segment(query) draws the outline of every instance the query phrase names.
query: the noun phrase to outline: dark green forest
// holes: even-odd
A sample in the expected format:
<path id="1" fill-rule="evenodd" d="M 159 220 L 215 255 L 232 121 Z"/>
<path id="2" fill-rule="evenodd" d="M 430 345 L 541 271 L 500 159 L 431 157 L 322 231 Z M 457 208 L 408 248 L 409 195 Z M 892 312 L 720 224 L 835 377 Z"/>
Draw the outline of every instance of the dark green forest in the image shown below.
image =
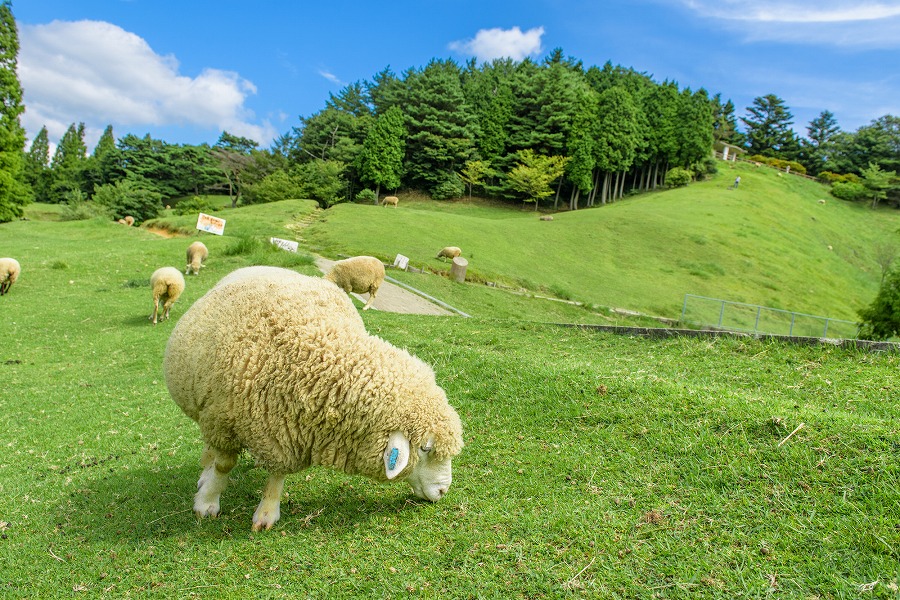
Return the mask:
<path id="1" fill-rule="evenodd" d="M 20 217 L 23 204 L 33 201 L 65 204 L 68 218 L 133 215 L 139 222 L 154 217 L 167 204 L 184 213 L 204 209 L 207 194 L 228 195 L 233 206 L 294 198 L 315 198 L 324 208 L 345 201 L 375 202 L 386 193 L 412 189 L 440 200 L 474 195 L 532 205 L 536 208 L 573 210 L 608 203 L 640 191 L 687 184 L 715 172 L 714 151 L 728 145 L 731 154 L 823 180 L 840 199 L 900 206 L 900 118 L 888 114 L 853 132 L 842 131 L 832 112 L 824 111 L 798 134 L 789 108 L 775 93 L 757 97 L 739 118 L 735 104 L 702 88 L 693 90 L 620 65 L 589 66 L 557 49 L 540 61 L 497 60 L 482 65 L 434 59 L 423 67 L 412 67 L 398 75 L 387 67 L 369 80 L 352 83 L 330 97 L 321 110 L 305 117 L 266 148 L 255 141 L 223 132 L 215 144 L 184 145 L 129 133 L 117 138 L 110 125 L 92 150 L 86 147 L 83 123 L 72 123 L 53 151 L 45 127 L 28 144 L 18 119 L 25 107 L 15 68 L 18 45 L 16 27 L 8 3 L 1 4 L 0 40 L 2 111 L 0 127 L 0 221 Z"/>

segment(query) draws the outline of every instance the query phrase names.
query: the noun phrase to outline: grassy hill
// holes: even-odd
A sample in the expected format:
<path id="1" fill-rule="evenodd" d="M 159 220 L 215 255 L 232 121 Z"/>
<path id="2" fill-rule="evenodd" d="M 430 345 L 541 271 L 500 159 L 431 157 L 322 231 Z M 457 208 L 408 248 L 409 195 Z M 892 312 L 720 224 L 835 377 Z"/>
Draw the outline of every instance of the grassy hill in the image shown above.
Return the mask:
<path id="1" fill-rule="evenodd" d="M 280 523 L 266 534 L 251 534 L 250 519 L 267 476 L 244 455 L 224 495 L 220 518 L 198 522 L 190 512 L 202 446 L 196 426 L 175 407 L 160 373 L 164 347 L 176 319 L 223 274 L 246 264 L 278 264 L 315 274 L 308 256 L 270 250 L 241 236 L 291 236 L 289 224 L 320 216 L 311 202 L 296 201 L 225 211 L 226 237 L 202 236 L 212 252 L 206 268 L 191 278 L 169 321 L 150 326 L 149 274 L 160 265 L 182 266 L 189 241 L 102 221 L 66 222 L 31 220 L 0 225 L 0 255 L 18 257 L 24 274 L 0 305 L 0 597 L 84 597 L 330 598 L 414 597 L 421 598 L 869 597 L 888 598 L 897 594 L 900 534 L 897 374 L 900 357 L 825 346 L 804 347 L 747 339 L 645 339 L 492 318 L 414 317 L 368 311 L 362 315 L 370 331 L 428 361 L 463 419 L 466 447 L 454 463 L 454 483 L 446 498 L 435 504 L 416 501 L 404 484 L 386 485 L 317 468 L 287 479 Z M 480 286 L 447 286 L 448 291 L 496 316 L 521 310 L 538 319 L 537 302 Z M 468 209 L 470 223 L 493 222 L 527 226 L 535 215 L 460 204 L 441 204 L 446 227 Z M 407 211 L 349 206 L 324 213 L 323 229 L 336 214 L 433 216 L 435 206 L 424 203 Z M 539 224 L 553 227 L 626 209 L 624 203 Z M 191 226 L 191 218 L 175 218 L 172 223 Z"/>
<path id="2" fill-rule="evenodd" d="M 327 253 L 373 254 L 391 262 L 398 252 L 410 257 L 414 265 L 446 270 L 448 266 L 433 258 L 442 246 L 461 246 L 472 274 L 486 280 L 519 284 L 591 304 L 624 308 L 671 318 L 679 318 L 685 293 L 855 321 L 857 310 L 871 301 L 880 283 L 881 269 L 876 258 L 877 245 L 896 240 L 900 214 L 892 210 L 876 210 L 835 200 L 817 182 L 750 165 L 720 163 L 720 173 L 711 180 L 675 190 L 640 195 L 600 208 L 555 214 L 552 222 L 540 221 L 533 211 L 463 201 L 439 203 L 402 198 L 398 209 L 352 204 L 334 206 L 302 235 Z M 739 190 L 728 189 L 737 174 L 743 178 Z M 480 314 L 477 304 L 460 307 L 472 314 Z"/>

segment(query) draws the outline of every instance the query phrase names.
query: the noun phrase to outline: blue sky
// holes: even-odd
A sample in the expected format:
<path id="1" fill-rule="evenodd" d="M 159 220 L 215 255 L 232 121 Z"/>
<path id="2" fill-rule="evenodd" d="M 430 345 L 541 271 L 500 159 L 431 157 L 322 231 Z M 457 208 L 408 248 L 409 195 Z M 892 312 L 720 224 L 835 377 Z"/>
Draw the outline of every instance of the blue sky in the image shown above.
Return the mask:
<path id="1" fill-rule="evenodd" d="M 618 64 L 693 89 L 704 88 L 734 102 L 739 118 L 757 96 L 773 93 L 784 99 L 794 116 L 794 130 L 804 136 L 808 122 L 826 109 L 834 113 L 841 128 L 852 131 L 885 114 L 900 115 L 900 0 L 577 0 L 339 2 L 150 0 L 12 0 L 20 35 L 19 73 L 25 92 L 26 112 L 22 120 L 30 139 L 45 125 L 54 144 L 72 122 L 85 122 L 89 151 L 109 123 L 117 138 L 127 133 L 149 134 L 173 143 L 214 143 L 223 129 L 259 141 L 262 147 L 300 123 L 298 119 L 322 109 L 329 95 L 356 80 L 369 80 L 388 65 L 398 74 L 436 58 L 488 60 L 498 56 L 543 58 L 556 46 L 588 65 Z"/>

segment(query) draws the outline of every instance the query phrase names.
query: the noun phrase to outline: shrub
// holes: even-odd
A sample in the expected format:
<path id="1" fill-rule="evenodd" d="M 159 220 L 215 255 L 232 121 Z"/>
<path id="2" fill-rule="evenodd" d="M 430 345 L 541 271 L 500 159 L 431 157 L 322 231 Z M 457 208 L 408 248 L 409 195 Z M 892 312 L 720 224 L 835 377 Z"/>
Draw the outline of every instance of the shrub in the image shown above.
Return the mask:
<path id="1" fill-rule="evenodd" d="M 59 214 L 62 221 L 69 221 L 86 220 L 96 218 L 110 219 L 111 215 L 107 208 L 90 201 L 77 201 L 79 202 L 69 203 L 64 206 Z"/>
<path id="2" fill-rule="evenodd" d="M 718 161 L 709 155 L 699 163 L 695 165 L 695 172 L 704 179 L 710 176 L 715 175 L 718 171 Z"/>
<path id="3" fill-rule="evenodd" d="M 376 193 L 372 190 L 367 188 L 361 190 L 357 193 L 355 197 L 355 201 L 361 203 L 374 204 L 376 201 Z"/>
<path id="4" fill-rule="evenodd" d="M 257 183 L 247 187 L 243 195 L 244 202 L 249 204 L 258 203 L 265 203 L 290 199 L 306 198 L 304 187 L 299 177 L 280 169 L 271 173 Z"/>
<path id="5" fill-rule="evenodd" d="M 672 188 L 688 186 L 692 179 L 692 173 L 686 169 L 680 167 L 676 167 L 667 171 L 665 178 L 666 185 Z"/>
<path id="6" fill-rule="evenodd" d="M 844 182 L 861 183 L 861 178 L 857 175 L 853 173 L 843 174 L 839 174 L 828 171 L 823 171 L 818 174 L 819 180 L 832 184 L 839 182 Z"/>
<path id="7" fill-rule="evenodd" d="M 862 320 L 859 333 L 859 337 L 863 339 L 884 340 L 900 334 L 900 270 L 895 269 L 889 272 L 883 280 L 879 290 L 874 300 L 869 306 L 858 311 L 859 316 Z"/>
<path id="8" fill-rule="evenodd" d="M 436 200 L 458 199 L 464 196 L 466 191 L 465 184 L 459 176 L 455 173 L 451 172 L 444 181 L 435 186 L 431 191 L 431 197 Z"/>
<path id="9" fill-rule="evenodd" d="M 173 210 L 174 214 L 181 215 L 195 214 L 200 212 L 207 213 L 214 211 L 216 207 L 211 199 L 207 197 L 192 196 L 192 199 L 179 201 Z"/>
<path id="10" fill-rule="evenodd" d="M 870 196 L 869 190 L 863 184 L 846 181 L 848 182 L 837 182 L 832 185 L 831 190 L 831 194 L 836 198 L 848 201 L 862 201 L 867 200 Z"/>
<path id="11" fill-rule="evenodd" d="M 298 197 L 305 198 L 311 198 L 317 200 L 322 207 L 326 208 L 338 203 L 346 201 L 347 181 L 343 178 L 346 167 L 345 162 L 334 160 L 316 160 L 302 164 L 296 168 L 296 178 L 302 184 L 302 194 Z"/>
<path id="12" fill-rule="evenodd" d="M 106 184 L 94 187 L 93 201 L 108 210 L 112 218 L 117 220 L 129 215 L 135 218 L 136 222 L 141 222 L 158 216 L 162 206 L 162 195 L 136 179 L 124 179 L 112 184 Z"/>

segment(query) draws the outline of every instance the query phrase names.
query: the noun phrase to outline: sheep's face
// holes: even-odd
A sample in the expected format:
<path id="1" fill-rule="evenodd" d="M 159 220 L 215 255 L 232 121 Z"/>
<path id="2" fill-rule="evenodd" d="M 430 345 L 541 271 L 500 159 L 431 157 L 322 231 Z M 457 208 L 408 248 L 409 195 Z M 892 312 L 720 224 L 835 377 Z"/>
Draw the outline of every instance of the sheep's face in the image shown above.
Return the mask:
<path id="1" fill-rule="evenodd" d="M 433 443 L 429 438 L 423 446 L 416 449 L 417 459 L 409 472 L 405 477 L 416 496 L 434 502 L 441 499 L 447 492 L 452 482 L 451 458 L 438 459 L 433 451 Z M 390 435 L 384 454 L 385 474 L 390 481 L 400 475 L 409 464 L 411 451 L 410 443 L 402 432 L 396 431 Z"/>
<path id="2" fill-rule="evenodd" d="M 448 458 L 441 460 L 437 458 L 430 448 L 417 448 L 418 459 L 407 479 L 416 496 L 435 502 L 441 499 L 449 489 L 452 482 L 452 459 Z"/>

